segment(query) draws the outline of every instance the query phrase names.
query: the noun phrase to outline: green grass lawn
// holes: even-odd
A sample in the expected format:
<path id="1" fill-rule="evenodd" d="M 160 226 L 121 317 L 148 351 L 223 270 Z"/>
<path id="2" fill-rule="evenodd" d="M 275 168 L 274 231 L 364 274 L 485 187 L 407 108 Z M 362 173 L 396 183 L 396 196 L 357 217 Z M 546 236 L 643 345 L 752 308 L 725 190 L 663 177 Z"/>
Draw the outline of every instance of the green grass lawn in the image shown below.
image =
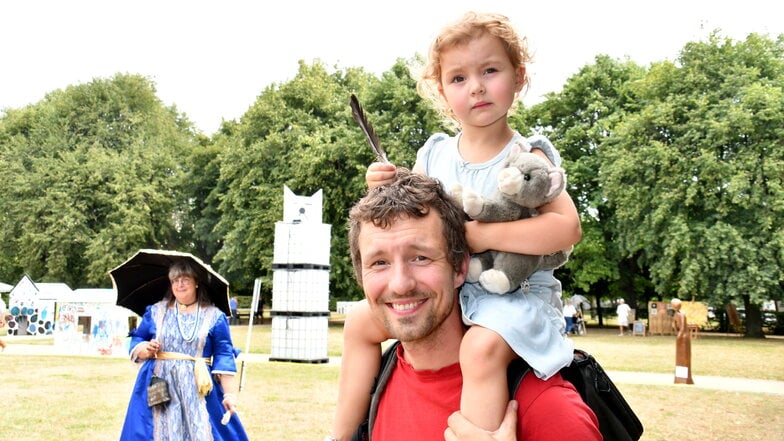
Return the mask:
<path id="1" fill-rule="evenodd" d="M 0 429 L 0 440 L 21 439 L 72 441 L 118 439 L 136 369 L 127 359 L 119 358 L 14 355 L 0 352 L 2 371 L 2 391 L 5 401 Z M 652 386 L 617 384 L 646 427 L 643 441 L 769 440 L 779 438 L 784 422 L 784 396 L 704 390 L 682 385 Z M 272 362 L 247 364 L 245 387 L 240 394 L 240 415 L 252 440 L 321 440 L 329 429 L 337 393 L 336 389 L 339 367 L 329 364 L 287 363 Z M 733 336 L 721 336 L 704 333 L 692 346 L 694 375 L 730 376 L 784 381 L 784 339 L 749 340 Z M 643 371 L 673 373 L 675 344 L 672 336 L 618 337 L 616 328 L 600 329 L 589 328 L 587 335 L 574 338 L 575 345 L 593 354 L 608 371 Z M 271 342 L 270 325 L 253 326 L 251 337 L 251 352 L 269 354 Z M 332 325 L 329 331 L 329 356 L 339 356 L 342 350 L 341 325 Z M 236 346 L 245 351 L 247 326 L 233 326 L 232 333 Z M 4 338 L 12 345 L 15 340 Z"/>

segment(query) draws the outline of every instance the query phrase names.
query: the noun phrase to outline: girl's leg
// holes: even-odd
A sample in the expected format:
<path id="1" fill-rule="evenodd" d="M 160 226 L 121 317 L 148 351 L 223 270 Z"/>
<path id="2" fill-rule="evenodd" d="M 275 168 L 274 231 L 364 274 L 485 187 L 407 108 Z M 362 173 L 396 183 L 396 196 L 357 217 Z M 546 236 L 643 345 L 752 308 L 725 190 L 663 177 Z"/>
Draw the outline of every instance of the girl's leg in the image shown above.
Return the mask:
<path id="1" fill-rule="evenodd" d="M 344 345 L 339 382 L 339 386 L 336 412 L 332 430 L 332 436 L 339 441 L 348 440 L 362 422 L 366 418 L 370 400 L 370 392 L 379 369 L 381 353 L 380 344 L 389 338 L 383 326 L 374 319 L 366 302 L 362 301 L 347 314 L 343 333 Z"/>
<path id="2" fill-rule="evenodd" d="M 517 357 L 500 335 L 486 328 L 478 326 L 472 326 L 465 335 L 462 341 L 460 351 L 460 361 L 463 378 L 463 386 L 461 398 L 461 414 L 478 427 L 490 431 L 497 430 L 501 423 L 509 400 L 507 381 L 507 368 L 510 362 Z"/>

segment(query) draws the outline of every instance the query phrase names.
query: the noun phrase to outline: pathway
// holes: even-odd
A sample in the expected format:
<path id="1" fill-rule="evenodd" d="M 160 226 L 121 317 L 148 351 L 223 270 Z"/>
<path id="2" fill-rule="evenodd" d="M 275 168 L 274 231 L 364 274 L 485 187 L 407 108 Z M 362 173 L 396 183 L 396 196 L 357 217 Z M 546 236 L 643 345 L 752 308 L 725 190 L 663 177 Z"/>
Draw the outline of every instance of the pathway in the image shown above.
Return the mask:
<path id="1" fill-rule="evenodd" d="M 628 384 L 684 387 L 736 392 L 743 392 L 778 395 L 784 396 L 784 381 L 693 375 L 694 385 L 674 384 L 674 374 L 636 372 L 616 371 L 606 371 L 615 384 Z M 4 352 L 0 352 L 0 358 L 5 354 L 56 355 L 72 355 L 52 345 L 37 345 L 17 343 L 9 343 Z M 240 354 L 240 360 L 245 360 L 251 363 L 262 362 L 269 362 L 269 354 Z M 330 357 L 329 362 L 321 365 L 340 366 L 341 357 Z M 127 358 L 126 354 L 114 354 L 107 357 Z"/>

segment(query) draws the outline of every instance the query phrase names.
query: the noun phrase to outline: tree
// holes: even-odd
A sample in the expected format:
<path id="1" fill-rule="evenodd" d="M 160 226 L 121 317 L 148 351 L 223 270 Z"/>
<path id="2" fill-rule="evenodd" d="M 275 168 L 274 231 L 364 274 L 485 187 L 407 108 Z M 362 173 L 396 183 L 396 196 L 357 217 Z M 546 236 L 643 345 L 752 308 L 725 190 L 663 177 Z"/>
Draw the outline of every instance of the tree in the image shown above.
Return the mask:
<path id="1" fill-rule="evenodd" d="M 645 285 L 633 258 L 627 257 L 614 244 L 611 220 L 614 216 L 613 208 L 608 204 L 599 181 L 599 168 L 606 161 L 602 144 L 625 114 L 636 111 L 637 104 L 630 86 L 645 76 L 646 70 L 630 61 L 618 61 L 604 55 L 598 55 L 593 64 L 586 65 L 570 78 L 560 92 L 549 94 L 547 100 L 530 108 L 520 108 L 511 118 L 512 124 L 523 133 L 530 132 L 543 134 L 549 137 L 560 151 L 568 177 L 568 190 L 580 213 L 583 235 L 565 268 L 558 271 L 558 276 L 563 282 L 565 292 L 581 292 L 587 295 L 594 293 L 598 306 L 602 298 L 626 298 L 632 307 L 637 308 L 637 293 L 642 294 Z M 599 322 L 603 322 L 600 309 Z"/>
<path id="2" fill-rule="evenodd" d="M 714 32 L 707 42 L 688 43 L 679 57 L 679 64 L 664 62 L 654 65 L 646 78 L 634 86 L 642 105 L 639 111 L 626 116 L 604 143 L 607 161 L 600 166 L 600 179 L 605 196 L 616 215 L 613 221 L 619 247 L 629 256 L 639 255 L 641 263 L 650 268 L 650 277 L 658 293 L 689 299 L 695 297 L 719 306 L 733 299 L 743 299 L 748 314 L 752 312 L 749 303 L 758 304 L 764 299 L 782 299 L 784 227 L 784 162 L 784 37 L 772 40 L 751 33 L 743 43 L 722 39 Z M 747 336 L 760 336 L 762 331 L 752 318 L 747 324 Z"/>
<path id="3" fill-rule="evenodd" d="M 183 198 L 179 199 L 180 205 L 176 211 L 182 215 L 178 223 L 178 232 L 181 238 L 181 243 L 205 261 L 211 262 L 223 244 L 223 237 L 217 233 L 216 226 L 220 220 L 219 197 L 225 189 L 218 184 L 221 166 L 221 153 L 226 147 L 228 137 L 236 123 L 225 121 L 219 131 L 211 140 L 199 135 L 198 140 L 199 148 L 193 149 L 190 155 L 183 164 L 184 170 L 180 187 L 183 193 Z"/>
<path id="4" fill-rule="evenodd" d="M 221 271 L 230 277 L 236 290 L 248 290 L 257 276 L 266 279 L 262 286 L 270 286 L 275 222 L 282 221 L 282 194 L 284 184 L 296 194 L 311 195 L 320 189 L 324 191 L 323 222 L 332 225 L 330 288 L 333 298 L 358 299 L 363 295 L 355 281 L 348 248 L 346 225 L 349 208 L 367 191 L 364 177 L 367 166 L 376 158 L 350 114 L 349 99 L 351 93 L 358 95 L 369 119 L 391 159 L 400 166 L 412 166 L 416 150 L 426 138 L 427 111 L 416 94 L 405 60 L 400 60 L 379 79 L 357 68 L 331 73 L 318 61 L 310 65 L 301 62 L 298 74 L 290 82 L 266 88 L 229 137 L 221 154 L 221 172 L 213 198 L 220 201 L 221 218 L 216 230 L 225 242 L 216 257 Z"/>
<path id="5" fill-rule="evenodd" d="M 419 96 L 416 90 L 416 80 L 411 76 L 410 68 L 424 62 L 418 56 L 409 60 L 399 59 L 390 70 L 382 74 L 380 82 L 371 85 L 365 105 L 374 112 L 372 123 L 380 137 L 390 160 L 398 167 L 412 168 L 416 159 L 416 153 L 433 133 L 444 131 L 439 116 L 431 106 Z"/>
<path id="6" fill-rule="evenodd" d="M 35 280 L 63 281 L 73 286 L 105 286 L 109 284 L 108 271 L 142 247 L 175 247 L 179 245 L 174 210 L 178 203 L 177 178 L 181 172 L 181 163 L 191 147 L 192 131 L 189 123 L 178 115 L 175 108 L 165 108 L 155 94 L 154 86 L 146 78 L 135 75 L 117 75 L 110 79 L 101 79 L 50 93 L 39 103 L 8 112 L 0 121 L 0 167 L 7 172 L 0 193 L 0 205 L 6 210 L 0 222 L 0 239 L 4 244 L 0 256 L 3 277 L 19 277 L 26 272 Z"/>
<path id="7" fill-rule="evenodd" d="M 268 86 L 242 118 L 235 132 L 229 137 L 221 154 L 221 169 L 217 187 L 223 194 L 212 195 L 220 202 L 221 219 L 216 230 L 224 241 L 216 257 L 220 270 L 233 281 L 234 290 L 248 290 L 256 277 L 262 276 L 270 281 L 275 223 L 282 220 L 282 195 L 284 184 L 296 194 L 309 195 L 324 189 L 324 223 L 332 224 L 332 256 L 342 256 L 340 247 L 348 204 L 361 194 L 363 170 L 359 167 L 370 157 L 367 149 L 358 149 L 361 134 L 348 128 L 349 115 L 348 98 L 352 89 L 364 88 L 371 76 L 360 71 L 328 73 L 325 67 L 319 63 L 308 65 L 300 62 L 300 69 L 295 78 L 285 84 Z M 331 279 L 337 284 L 349 274 L 339 258 L 331 269 Z M 362 160 L 357 159 L 357 152 L 363 152 Z"/>

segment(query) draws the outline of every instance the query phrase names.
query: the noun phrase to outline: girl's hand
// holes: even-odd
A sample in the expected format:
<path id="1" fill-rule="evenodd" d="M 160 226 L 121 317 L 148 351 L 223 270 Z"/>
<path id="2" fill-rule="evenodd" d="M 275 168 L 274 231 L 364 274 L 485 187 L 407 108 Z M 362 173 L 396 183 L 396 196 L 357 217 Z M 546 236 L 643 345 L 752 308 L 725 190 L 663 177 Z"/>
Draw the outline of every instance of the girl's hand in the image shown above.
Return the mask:
<path id="1" fill-rule="evenodd" d="M 458 412 L 454 412 L 448 419 L 448 427 L 445 431 L 444 435 L 445 441 L 516 441 L 517 409 L 518 406 L 516 401 L 512 399 L 509 403 L 503 420 L 499 429 L 493 432 L 488 432 L 479 428 L 470 422 Z"/>
<path id="2" fill-rule="evenodd" d="M 373 162 L 368 168 L 366 175 L 366 182 L 369 189 L 373 189 L 383 185 L 393 183 L 397 176 L 395 164 L 379 162 Z"/>

